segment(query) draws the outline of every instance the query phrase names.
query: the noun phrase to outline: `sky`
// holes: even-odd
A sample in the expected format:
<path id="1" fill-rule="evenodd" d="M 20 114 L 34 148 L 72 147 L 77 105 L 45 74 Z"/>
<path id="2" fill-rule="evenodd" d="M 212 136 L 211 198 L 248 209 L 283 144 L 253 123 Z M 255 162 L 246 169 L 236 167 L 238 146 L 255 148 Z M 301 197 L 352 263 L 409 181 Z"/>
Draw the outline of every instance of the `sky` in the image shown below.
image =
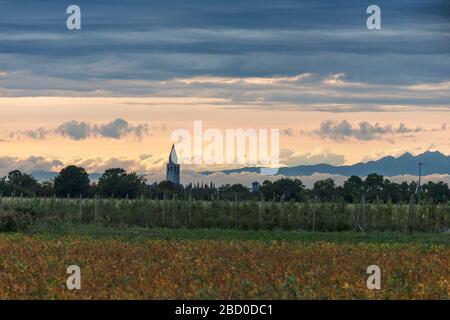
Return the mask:
<path id="1" fill-rule="evenodd" d="M 192 131 L 194 121 L 202 121 L 205 129 L 280 129 L 280 165 L 328 163 L 336 165 L 349 164 L 407 152 L 415 154 L 435 149 L 450 156 L 450 2 L 443 0 L 321 1 L 261 0 L 239 1 L 176 0 L 160 1 L 91 1 L 0 0 L 0 175 L 15 167 L 25 171 L 57 171 L 67 164 L 81 165 L 91 173 L 117 166 L 142 173 L 161 172 L 171 148 L 171 135 L 174 130 L 182 128 Z M 81 9 L 81 30 L 68 30 L 66 7 L 76 3 Z M 367 30 L 367 6 L 375 4 L 381 8 L 381 30 Z M 206 163 L 191 170 L 211 169 Z"/>

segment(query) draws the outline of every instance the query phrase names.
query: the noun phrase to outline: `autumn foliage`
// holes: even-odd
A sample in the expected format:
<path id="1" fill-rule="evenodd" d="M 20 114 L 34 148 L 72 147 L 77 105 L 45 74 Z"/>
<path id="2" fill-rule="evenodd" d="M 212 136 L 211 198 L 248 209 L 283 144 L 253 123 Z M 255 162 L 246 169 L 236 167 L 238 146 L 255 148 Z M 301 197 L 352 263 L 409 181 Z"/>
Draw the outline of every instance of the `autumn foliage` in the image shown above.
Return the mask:
<path id="1" fill-rule="evenodd" d="M 195 299 L 406 299 L 448 299 L 450 295 L 450 248 L 446 246 L 424 246 L 413 244 L 343 244 L 323 242 L 249 241 L 172 241 L 150 240 L 131 241 L 82 237 L 47 238 L 35 236 L 11 235 L 0 235 L 0 299 Z M 80 266 L 82 271 L 82 290 L 69 291 L 66 287 L 66 267 L 73 264 Z M 371 264 L 379 265 L 382 271 L 382 290 L 370 290 L 366 288 L 367 268 Z"/>

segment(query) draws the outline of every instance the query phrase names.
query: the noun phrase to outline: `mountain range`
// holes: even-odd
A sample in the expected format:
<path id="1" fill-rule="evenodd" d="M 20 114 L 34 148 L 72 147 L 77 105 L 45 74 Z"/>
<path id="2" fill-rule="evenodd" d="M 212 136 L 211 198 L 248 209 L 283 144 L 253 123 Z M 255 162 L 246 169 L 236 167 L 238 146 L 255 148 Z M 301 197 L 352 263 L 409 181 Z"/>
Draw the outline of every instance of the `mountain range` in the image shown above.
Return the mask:
<path id="1" fill-rule="evenodd" d="M 441 174 L 450 174 L 450 156 L 447 156 L 437 151 L 429 151 L 415 156 L 407 152 L 399 157 L 387 156 L 378 160 L 366 162 L 362 162 L 351 165 L 338 166 L 326 164 L 305 165 L 301 165 L 290 167 L 281 167 L 278 171 L 277 175 L 292 176 L 308 176 L 316 173 L 335 174 L 346 176 L 356 175 L 359 176 L 366 176 L 371 173 L 376 173 L 386 176 L 409 175 L 413 175 L 417 176 L 419 172 L 419 163 L 423 163 L 422 170 L 422 175 Z M 248 172 L 260 173 L 260 167 L 245 167 L 243 168 L 220 171 L 226 174 Z M 203 175 L 209 175 L 215 172 L 211 171 L 204 171 Z"/>
<path id="2" fill-rule="evenodd" d="M 422 175 L 441 174 L 450 174 L 450 156 L 447 156 L 437 151 L 429 151 L 415 156 L 409 153 L 406 153 L 398 157 L 389 156 L 376 160 L 363 163 L 362 162 L 351 165 L 338 166 L 327 164 L 301 165 L 290 167 L 283 167 L 279 168 L 278 175 L 291 176 L 309 176 L 316 173 L 335 174 L 346 176 L 356 175 L 359 176 L 366 176 L 371 173 L 377 173 L 386 176 L 411 175 L 418 176 L 418 163 L 423 163 L 422 170 Z M 221 172 L 227 174 L 249 172 L 260 173 L 260 167 L 245 167 L 241 168 L 219 171 L 205 171 L 200 173 L 204 175 L 209 175 L 217 172 Z M 30 173 L 39 181 L 47 181 L 52 180 L 59 174 L 55 172 L 41 171 L 34 171 Z M 88 176 L 92 181 L 97 182 L 102 173 L 92 173 Z"/>

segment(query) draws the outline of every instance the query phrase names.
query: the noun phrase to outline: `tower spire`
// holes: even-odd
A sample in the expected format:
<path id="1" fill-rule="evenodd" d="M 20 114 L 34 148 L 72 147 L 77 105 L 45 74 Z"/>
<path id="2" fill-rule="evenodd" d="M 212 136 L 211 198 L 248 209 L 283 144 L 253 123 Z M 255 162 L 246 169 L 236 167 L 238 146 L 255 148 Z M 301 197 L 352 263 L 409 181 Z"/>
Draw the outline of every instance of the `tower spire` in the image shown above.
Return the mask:
<path id="1" fill-rule="evenodd" d="M 178 160 L 175 147 L 173 143 L 169 157 L 169 163 L 174 164 L 178 164 Z"/>
<path id="2" fill-rule="evenodd" d="M 169 159 L 169 160 L 167 164 L 166 179 L 166 180 L 171 182 L 175 184 L 175 185 L 179 185 L 180 183 L 180 165 L 178 164 L 178 160 L 176 152 L 175 147 L 173 144 L 170 152 Z"/>

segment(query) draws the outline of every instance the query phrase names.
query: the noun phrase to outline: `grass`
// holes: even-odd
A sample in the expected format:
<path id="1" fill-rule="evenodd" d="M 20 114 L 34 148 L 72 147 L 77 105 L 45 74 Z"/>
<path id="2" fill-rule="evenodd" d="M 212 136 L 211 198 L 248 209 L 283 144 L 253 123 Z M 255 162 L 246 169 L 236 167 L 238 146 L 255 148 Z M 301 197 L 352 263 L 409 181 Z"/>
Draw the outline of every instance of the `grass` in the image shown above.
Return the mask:
<path id="1" fill-rule="evenodd" d="M 271 230 L 266 230 L 248 231 L 228 229 L 195 229 L 149 228 L 141 228 L 133 227 L 115 228 L 90 225 L 69 225 L 52 226 L 51 228 L 41 226 L 37 226 L 31 229 L 28 233 L 42 237 L 47 237 L 52 238 L 65 235 L 78 236 L 87 236 L 95 239 L 106 238 L 132 239 L 137 240 L 141 239 L 168 240 L 219 240 L 242 241 L 256 240 L 259 241 L 298 241 L 302 242 L 321 241 L 340 243 L 413 243 L 426 245 L 436 244 L 450 246 L 450 235 L 447 233 L 417 233 L 410 235 L 397 232 L 389 232 L 371 233 L 365 234 L 353 232 L 318 232 Z"/>

